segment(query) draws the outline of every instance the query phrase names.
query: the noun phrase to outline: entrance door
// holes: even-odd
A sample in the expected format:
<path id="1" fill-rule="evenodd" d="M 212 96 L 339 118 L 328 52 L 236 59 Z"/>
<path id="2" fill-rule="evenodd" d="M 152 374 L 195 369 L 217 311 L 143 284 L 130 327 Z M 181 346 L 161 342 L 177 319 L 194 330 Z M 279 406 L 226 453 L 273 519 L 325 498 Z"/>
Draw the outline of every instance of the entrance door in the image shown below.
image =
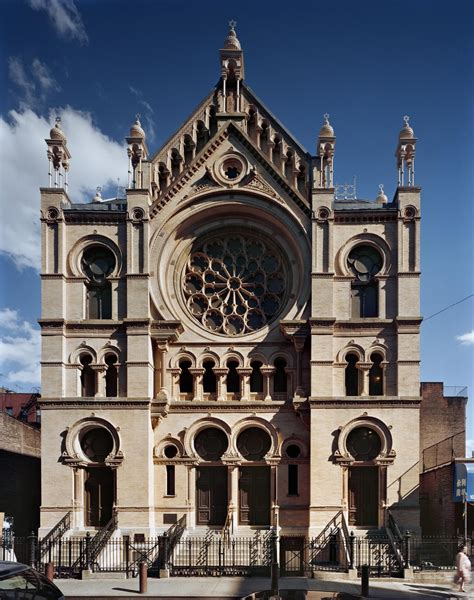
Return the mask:
<path id="1" fill-rule="evenodd" d="M 379 471 L 378 467 L 350 467 L 349 472 L 349 524 L 356 526 L 378 526 L 379 475 Z"/>
<path id="2" fill-rule="evenodd" d="M 239 523 L 245 525 L 253 525 L 270 526 L 270 467 L 244 467 L 240 468 L 239 489 Z"/>
<path id="3" fill-rule="evenodd" d="M 208 525 L 221 526 L 225 524 L 228 507 L 228 498 L 227 467 L 201 467 L 197 469 L 197 524 L 202 525 Z"/>
<path id="4" fill-rule="evenodd" d="M 114 471 L 109 468 L 98 467 L 87 469 L 85 476 L 85 516 L 86 526 L 102 527 L 106 525 L 112 516 L 112 511 L 115 493 L 115 486 Z"/>

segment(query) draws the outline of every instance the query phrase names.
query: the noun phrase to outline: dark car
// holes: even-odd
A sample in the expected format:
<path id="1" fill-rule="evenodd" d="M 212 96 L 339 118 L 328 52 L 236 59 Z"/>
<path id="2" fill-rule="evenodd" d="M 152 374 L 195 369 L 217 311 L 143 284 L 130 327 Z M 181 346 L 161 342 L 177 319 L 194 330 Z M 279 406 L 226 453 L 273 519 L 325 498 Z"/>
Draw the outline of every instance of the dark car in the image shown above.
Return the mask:
<path id="1" fill-rule="evenodd" d="M 0 600 L 64 600 L 64 596 L 57 586 L 56 586 L 43 575 L 34 569 L 26 565 L 16 562 L 0 561 Z"/>

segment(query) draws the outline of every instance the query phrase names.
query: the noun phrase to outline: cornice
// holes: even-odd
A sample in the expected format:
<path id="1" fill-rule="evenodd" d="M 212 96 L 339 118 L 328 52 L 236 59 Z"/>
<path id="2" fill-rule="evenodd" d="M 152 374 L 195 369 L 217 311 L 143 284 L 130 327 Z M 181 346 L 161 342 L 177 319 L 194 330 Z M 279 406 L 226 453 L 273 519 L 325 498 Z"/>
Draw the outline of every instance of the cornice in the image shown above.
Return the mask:
<path id="1" fill-rule="evenodd" d="M 86 409 L 94 411 L 96 409 L 126 409 L 130 408 L 139 409 L 147 409 L 150 405 L 150 399 L 146 398 L 141 398 L 119 397 L 115 398 L 105 397 L 89 397 L 85 398 L 77 397 L 68 397 L 54 398 L 42 397 L 39 402 L 41 408 L 44 409 L 62 408 L 67 409 Z"/>
<path id="2" fill-rule="evenodd" d="M 126 211 L 108 210 L 93 210 L 87 209 L 87 204 L 83 210 L 76 210 L 64 209 L 63 211 L 65 224 L 71 224 L 86 225 L 90 224 L 95 225 L 114 225 L 118 223 L 126 224 Z"/>
<path id="3" fill-rule="evenodd" d="M 252 413 L 255 412 L 294 412 L 294 406 L 288 403 L 280 401 L 276 401 L 248 402 L 249 401 L 233 402 L 225 400 L 212 402 L 194 401 L 190 402 L 182 401 L 172 401 L 169 406 L 168 413 L 197 412 L 219 413 L 222 412 L 248 412 Z"/>
<path id="4" fill-rule="evenodd" d="M 421 397 L 417 396 L 404 398 L 398 397 L 353 397 L 349 400 L 343 397 L 333 398 L 335 397 L 317 397 L 313 396 L 309 398 L 309 403 L 312 410 L 319 408 L 325 409 L 326 408 L 365 408 L 384 407 L 382 408 L 403 406 L 408 407 L 419 407 L 421 403 Z"/>
<path id="5" fill-rule="evenodd" d="M 393 210 L 389 211 L 377 210 L 370 211 L 366 210 L 356 209 L 352 210 L 347 210 L 341 211 L 337 209 L 334 210 L 334 224 L 374 223 L 387 223 L 391 222 L 396 223 L 398 219 L 397 211 Z"/>

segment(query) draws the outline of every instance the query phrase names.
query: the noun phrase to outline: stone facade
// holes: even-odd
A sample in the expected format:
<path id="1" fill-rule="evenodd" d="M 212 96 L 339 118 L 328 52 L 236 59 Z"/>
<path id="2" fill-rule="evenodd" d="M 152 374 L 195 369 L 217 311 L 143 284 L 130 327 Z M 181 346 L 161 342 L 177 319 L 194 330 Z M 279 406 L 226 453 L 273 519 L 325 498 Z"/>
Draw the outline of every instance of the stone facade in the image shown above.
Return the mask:
<path id="1" fill-rule="evenodd" d="M 70 156 L 65 136 L 57 122 L 47 142 L 51 173 L 49 187 L 41 189 L 42 253 L 42 484 L 41 535 L 47 532 L 69 510 L 76 530 L 100 526 L 116 509 L 120 531 L 150 534 L 162 531 L 184 514 L 190 529 L 232 523 L 235 533 L 253 527 L 278 527 L 282 533 L 317 533 L 340 510 L 354 527 L 383 527 L 389 507 L 402 526 L 419 527 L 418 492 L 420 441 L 420 400 L 419 365 L 420 189 L 414 185 L 415 138 L 407 118 L 397 144 L 398 187 L 391 202 L 381 189 L 375 201 L 336 198 L 333 167 L 336 137 L 326 115 L 313 157 L 280 124 L 244 83 L 244 59 L 233 27 L 221 51 L 221 80 L 190 118 L 154 156 L 150 154 L 138 118 L 128 136 L 129 182 L 125 198 L 102 201 L 99 193 L 90 204 L 78 204 L 66 193 Z"/>

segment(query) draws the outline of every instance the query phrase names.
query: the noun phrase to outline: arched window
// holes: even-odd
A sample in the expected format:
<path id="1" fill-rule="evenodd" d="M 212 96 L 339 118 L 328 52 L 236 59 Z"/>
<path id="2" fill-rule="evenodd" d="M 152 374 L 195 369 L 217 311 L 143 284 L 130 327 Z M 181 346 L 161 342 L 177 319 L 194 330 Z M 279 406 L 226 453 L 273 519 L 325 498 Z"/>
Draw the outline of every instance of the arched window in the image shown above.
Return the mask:
<path id="1" fill-rule="evenodd" d="M 191 366 L 191 362 L 188 360 L 181 360 L 179 364 L 181 371 L 179 379 L 179 387 L 180 393 L 193 393 L 193 379 L 192 375 L 189 370 Z"/>
<path id="2" fill-rule="evenodd" d="M 113 353 L 105 355 L 105 362 L 107 366 L 105 377 L 105 388 L 106 386 L 105 395 L 108 397 L 117 397 L 118 393 L 118 372 L 116 364 L 117 362 L 117 357 Z"/>
<path id="3" fill-rule="evenodd" d="M 241 432 L 237 439 L 237 446 L 238 450 L 243 457 L 248 460 L 262 460 L 271 448 L 271 439 L 268 433 L 259 427 L 250 427 Z"/>
<path id="4" fill-rule="evenodd" d="M 107 248 L 103 246 L 90 246 L 84 252 L 82 258 L 82 269 L 88 280 L 86 284 L 87 290 L 87 319 L 112 319 L 112 298 L 111 283 L 107 279 L 114 269 L 116 263 L 114 254 Z"/>
<path id="5" fill-rule="evenodd" d="M 227 377 L 227 393 L 239 393 L 240 389 L 240 377 L 237 371 L 238 362 L 230 359 L 227 363 L 228 372 Z"/>
<path id="6" fill-rule="evenodd" d="M 375 459 L 380 453 L 382 446 L 381 440 L 378 434 L 373 430 L 371 428 L 362 426 L 354 429 L 348 435 L 346 443 L 347 449 L 356 461 L 367 461 Z"/>
<path id="7" fill-rule="evenodd" d="M 253 361 L 251 364 L 252 372 L 250 376 L 250 392 L 261 393 L 263 392 L 263 376 L 261 372 L 262 362 L 258 361 Z"/>
<path id="8" fill-rule="evenodd" d="M 287 384 L 286 361 L 282 358 L 277 358 L 274 363 L 275 368 L 274 379 L 274 393 L 287 393 Z"/>
<path id="9" fill-rule="evenodd" d="M 95 373 L 91 366 L 93 360 L 91 354 L 84 354 L 80 356 L 80 361 L 82 368 L 80 377 L 81 385 L 81 397 L 90 397 L 95 396 L 96 390 Z"/>
<path id="10" fill-rule="evenodd" d="M 224 431 L 215 427 L 208 427 L 198 433 L 194 441 L 194 446 L 197 453 L 203 460 L 212 461 L 220 460 L 222 456 L 226 451 L 228 447 L 228 439 Z"/>
<path id="11" fill-rule="evenodd" d="M 216 385 L 216 377 L 213 371 L 214 362 L 209 360 L 203 363 L 204 372 L 203 377 L 203 393 L 215 394 L 217 386 Z"/>
<path id="12" fill-rule="evenodd" d="M 374 247 L 367 245 L 358 245 L 350 253 L 348 259 L 348 266 L 356 278 L 351 285 L 351 313 L 352 317 L 356 318 L 377 317 L 379 313 L 378 302 L 378 287 L 377 282 L 373 279 L 382 267 L 383 261 L 381 255 Z"/>
<path id="13" fill-rule="evenodd" d="M 347 364 L 345 371 L 345 384 L 346 396 L 356 396 L 360 395 L 359 375 L 359 371 L 356 366 L 357 361 L 358 362 L 359 358 L 355 353 L 351 353 L 346 356 L 346 360 Z"/>
<path id="14" fill-rule="evenodd" d="M 288 464 L 288 490 L 287 495 L 299 495 L 298 474 L 298 464 Z M 299 446 L 295 444 L 289 444 L 286 449 L 286 454 L 289 459 L 298 459 L 301 454 L 301 450 Z"/>
<path id="15" fill-rule="evenodd" d="M 383 368 L 381 364 L 383 360 L 383 356 L 378 353 L 372 353 L 371 358 L 373 364 L 369 372 L 369 395 L 379 396 L 384 394 L 384 377 Z"/>

